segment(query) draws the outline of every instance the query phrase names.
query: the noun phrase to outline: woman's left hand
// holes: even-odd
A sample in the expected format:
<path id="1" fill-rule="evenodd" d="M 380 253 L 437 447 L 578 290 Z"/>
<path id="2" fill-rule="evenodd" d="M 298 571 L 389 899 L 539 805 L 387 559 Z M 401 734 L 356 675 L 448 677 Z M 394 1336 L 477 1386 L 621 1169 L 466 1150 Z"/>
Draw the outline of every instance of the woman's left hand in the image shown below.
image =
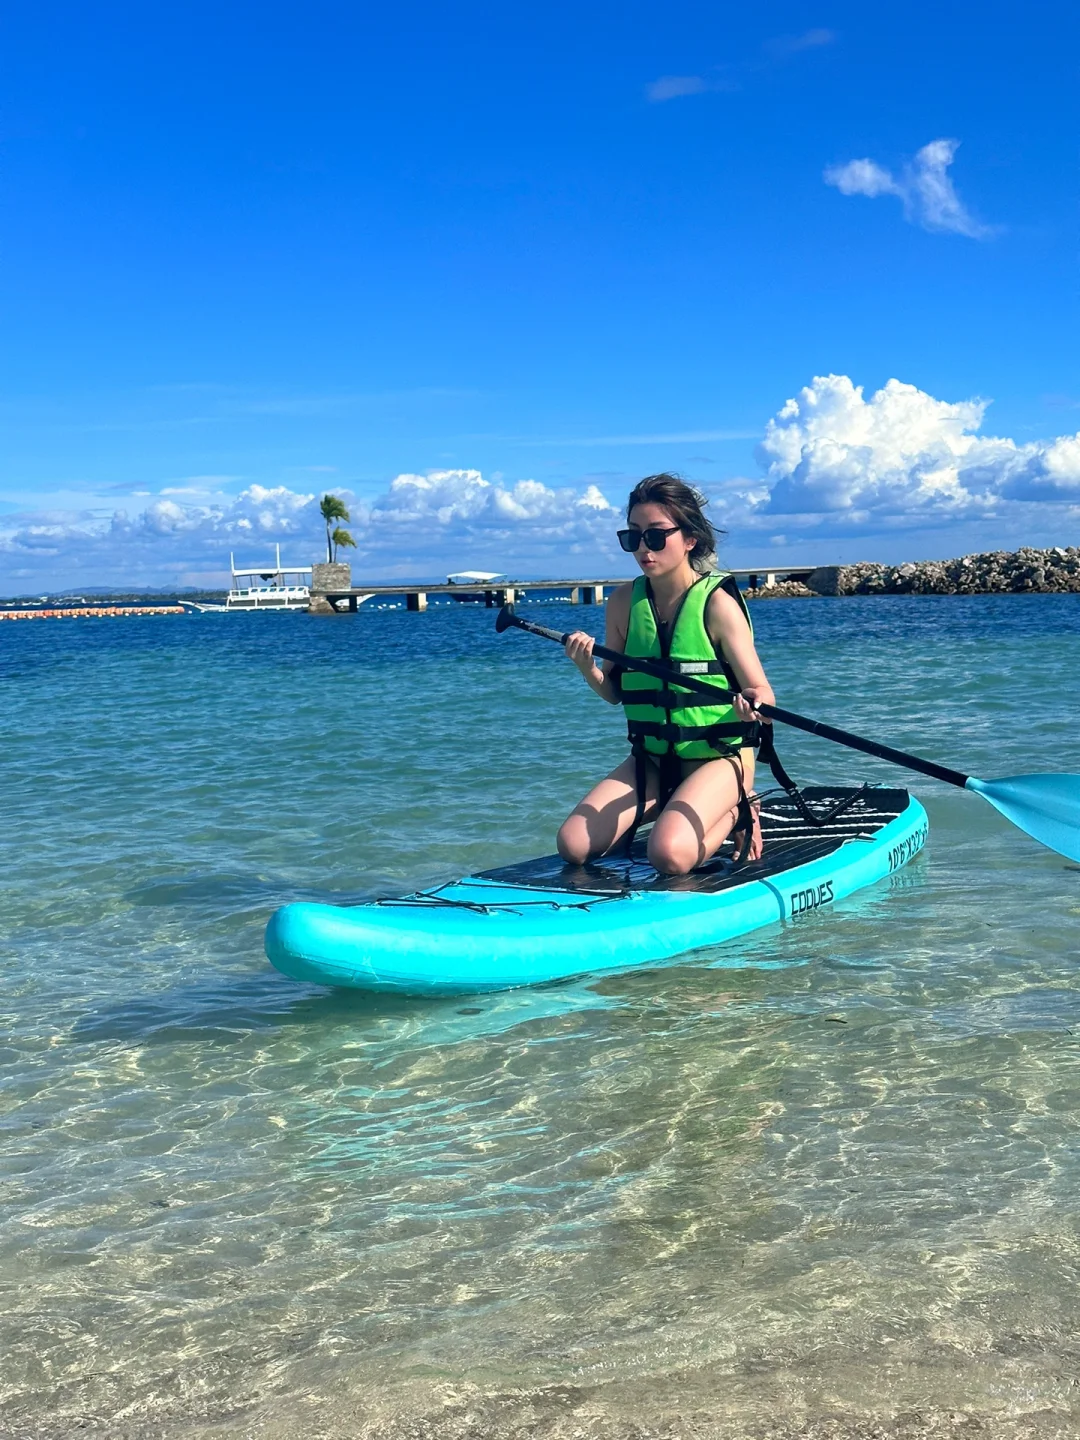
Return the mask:
<path id="1" fill-rule="evenodd" d="M 746 688 L 733 697 L 734 706 L 740 719 L 746 721 L 760 720 L 764 723 L 772 723 L 757 713 L 756 707 L 760 704 L 775 704 L 775 697 L 770 686 L 766 685 Z"/>

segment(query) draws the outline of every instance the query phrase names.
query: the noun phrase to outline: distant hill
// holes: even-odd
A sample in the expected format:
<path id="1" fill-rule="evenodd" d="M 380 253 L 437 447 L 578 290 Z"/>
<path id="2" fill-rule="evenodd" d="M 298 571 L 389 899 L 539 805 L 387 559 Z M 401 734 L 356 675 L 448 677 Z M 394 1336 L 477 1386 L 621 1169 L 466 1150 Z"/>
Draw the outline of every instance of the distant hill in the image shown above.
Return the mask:
<path id="1" fill-rule="evenodd" d="M 81 598 L 103 603 L 129 604 L 148 603 L 162 603 L 179 599 L 215 601 L 223 601 L 227 593 L 226 589 L 208 590 L 192 587 L 163 587 L 134 590 L 98 586 L 29 595 L 25 594 L 0 598 L 0 604 L 10 607 L 21 604 L 62 603 Z"/>

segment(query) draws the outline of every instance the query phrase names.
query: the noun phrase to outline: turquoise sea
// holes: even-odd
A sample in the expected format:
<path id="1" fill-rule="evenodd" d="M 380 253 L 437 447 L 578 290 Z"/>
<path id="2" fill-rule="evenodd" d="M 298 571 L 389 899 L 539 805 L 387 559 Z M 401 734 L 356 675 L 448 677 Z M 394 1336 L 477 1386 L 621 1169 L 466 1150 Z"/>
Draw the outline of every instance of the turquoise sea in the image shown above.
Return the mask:
<path id="1" fill-rule="evenodd" d="M 1067 1436 L 1078 1432 L 1080 1227 L 1080 868 L 1030 842 L 974 797 L 910 776 L 932 819 L 929 849 L 892 880 L 837 906 L 651 971 L 459 1001 L 389 1000 L 295 985 L 264 962 L 261 932 L 273 908 L 295 898 L 356 901 L 548 851 L 562 815 L 625 748 L 618 714 L 594 699 L 554 646 L 518 633 L 496 637 L 491 610 L 461 605 L 330 618 L 269 614 L 9 623 L 0 627 L 0 1286 L 0 1434 L 15 1436 L 489 1437 Z M 1080 596 L 763 601 L 753 611 L 761 652 L 782 704 L 987 777 L 1032 770 L 1079 770 Z M 903 773 L 791 732 L 780 752 L 800 779 L 897 779 Z M 598 611 L 545 604 L 527 612 L 561 629 L 603 620 Z"/>

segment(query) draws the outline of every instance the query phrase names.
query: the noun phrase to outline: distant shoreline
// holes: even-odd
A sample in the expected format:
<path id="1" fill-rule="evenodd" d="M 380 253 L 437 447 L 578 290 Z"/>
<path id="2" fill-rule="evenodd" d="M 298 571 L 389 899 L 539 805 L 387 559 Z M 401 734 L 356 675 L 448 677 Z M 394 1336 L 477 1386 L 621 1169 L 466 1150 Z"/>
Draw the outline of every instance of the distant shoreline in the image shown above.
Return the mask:
<path id="1" fill-rule="evenodd" d="M 64 591 L 55 592 L 46 596 L 29 594 L 0 598 L 0 609 L 35 609 L 52 608 L 69 610 L 77 606 L 95 608 L 125 606 L 148 606 L 162 608 L 184 603 L 224 603 L 227 590 L 212 591 L 147 589 L 143 591 L 119 589 L 113 590 L 97 587 L 78 595 Z"/>
<path id="2" fill-rule="evenodd" d="M 896 565 L 868 562 L 815 568 L 804 580 L 786 580 L 745 592 L 754 599 L 866 595 L 966 595 L 1056 593 L 1080 593 L 1080 547 L 1037 549 L 1024 546 L 1016 551 L 983 552 L 943 561 L 906 562 Z M 775 566 L 776 573 L 783 574 L 783 567 Z"/>
<path id="3" fill-rule="evenodd" d="M 760 584 L 743 592 L 750 599 L 808 598 L 877 595 L 951 595 L 1080 593 L 1080 547 L 1054 547 L 1046 549 L 1023 547 L 1015 551 L 982 552 L 944 561 L 905 562 L 895 565 L 867 562 L 818 567 L 808 572 L 796 572 L 804 578 L 779 580 L 772 585 Z M 66 609 L 79 601 L 92 607 L 148 605 L 162 607 L 193 601 L 223 604 L 227 591 L 98 591 L 72 599 L 62 596 L 0 598 L 0 610 L 48 605 Z M 793 574 L 790 566 L 761 564 L 759 576 Z M 512 582 L 527 595 L 529 580 Z"/>

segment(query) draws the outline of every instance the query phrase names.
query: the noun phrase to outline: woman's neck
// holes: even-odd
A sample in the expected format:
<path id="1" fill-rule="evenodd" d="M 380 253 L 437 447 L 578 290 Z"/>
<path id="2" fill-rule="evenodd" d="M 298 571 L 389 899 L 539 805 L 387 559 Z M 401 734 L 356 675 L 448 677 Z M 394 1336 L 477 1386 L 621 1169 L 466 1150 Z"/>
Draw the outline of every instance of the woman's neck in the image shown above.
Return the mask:
<path id="1" fill-rule="evenodd" d="M 701 578 L 688 563 L 666 574 L 649 578 L 655 602 L 661 609 L 667 610 L 675 606 L 696 581 Z"/>

